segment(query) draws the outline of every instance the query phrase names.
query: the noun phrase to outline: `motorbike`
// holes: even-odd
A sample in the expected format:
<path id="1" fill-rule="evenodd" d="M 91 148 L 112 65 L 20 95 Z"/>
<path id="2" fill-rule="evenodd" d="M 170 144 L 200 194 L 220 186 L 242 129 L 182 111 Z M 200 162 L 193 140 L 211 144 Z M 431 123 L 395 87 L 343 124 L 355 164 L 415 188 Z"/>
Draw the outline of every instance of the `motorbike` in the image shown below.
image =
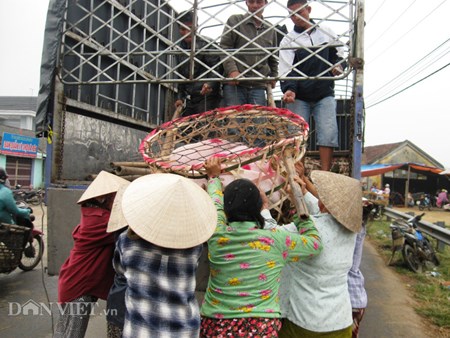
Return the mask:
<path id="1" fill-rule="evenodd" d="M 35 228 L 33 222 L 35 218 L 31 212 L 29 219 L 21 217 L 15 217 L 16 224 L 10 224 L 0 223 L 0 273 L 10 273 L 18 267 L 24 271 L 31 271 L 38 265 L 42 258 L 44 250 L 43 232 Z M 17 207 L 24 208 L 29 208 L 25 203 L 21 202 Z"/>
<path id="2" fill-rule="evenodd" d="M 380 220 L 383 216 L 383 205 L 379 204 L 374 204 L 372 209 L 370 212 L 370 214 L 369 219 L 374 220 Z"/>
<path id="3" fill-rule="evenodd" d="M 409 269 L 415 272 L 421 272 L 426 267 L 428 263 L 432 263 L 434 266 L 438 266 L 440 263 L 438 258 L 429 239 L 418 229 L 418 223 L 425 214 L 423 213 L 415 216 L 413 216 L 407 220 L 399 218 L 394 220 L 390 226 L 392 238 L 392 254 L 389 260 L 388 265 L 392 263 L 394 256 L 397 251 L 401 251 L 403 259 Z"/>
<path id="4" fill-rule="evenodd" d="M 43 189 L 39 189 L 35 190 L 35 189 L 28 190 L 22 189 L 21 185 L 16 185 L 14 190 L 13 191 L 13 196 L 17 203 L 18 202 L 24 202 L 33 205 L 38 205 L 43 201 L 43 197 L 44 193 Z"/>
<path id="5" fill-rule="evenodd" d="M 416 202 L 420 211 L 423 211 L 426 207 L 430 212 L 432 208 L 430 196 L 428 194 L 425 194 L 421 195 L 419 200 Z"/>

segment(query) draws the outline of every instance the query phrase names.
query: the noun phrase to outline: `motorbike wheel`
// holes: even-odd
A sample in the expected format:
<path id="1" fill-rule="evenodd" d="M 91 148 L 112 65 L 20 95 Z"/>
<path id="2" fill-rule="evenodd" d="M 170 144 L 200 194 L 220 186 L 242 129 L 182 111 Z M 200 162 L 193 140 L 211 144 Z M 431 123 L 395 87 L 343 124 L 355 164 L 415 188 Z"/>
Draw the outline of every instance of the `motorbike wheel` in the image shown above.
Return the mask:
<path id="1" fill-rule="evenodd" d="M 416 254 L 415 250 L 414 249 L 411 245 L 407 244 L 405 244 L 402 251 L 403 258 L 409 268 L 414 272 L 419 273 L 417 272 L 422 272 L 422 265 L 419 259 Z"/>
<path id="2" fill-rule="evenodd" d="M 429 257 L 429 259 L 435 266 L 439 266 L 440 264 L 440 262 L 434 250 L 432 245 L 427 238 L 424 238 L 423 242 L 424 248 L 425 249 L 427 253 L 427 257 Z"/>
<path id="3" fill-rule="evenodd" d="M 33 241 L 27 243 L 23 251 L 21 260 L 18 265 L 21 270 L 26 271 L 30 271 L 34 269 L 38 265 L 42 258 L 44 249 L 44 244 L 41 236 L 37 234 L 33 236 Z"/>
<path id="4" fill-rule="evenodd" d="M 41 201 L 41 198 L 39 196 L 35 196 L 26 202 L 30 203 L 32 205 L 36 205 L 34 206 L 40 205 Z"/>
<path id="5" fill-rule="evenodd" d="M 419 205 L 418 207 L 420 211 L 423 211 L 424 210 L 424 206 L 423 205 Z"/>

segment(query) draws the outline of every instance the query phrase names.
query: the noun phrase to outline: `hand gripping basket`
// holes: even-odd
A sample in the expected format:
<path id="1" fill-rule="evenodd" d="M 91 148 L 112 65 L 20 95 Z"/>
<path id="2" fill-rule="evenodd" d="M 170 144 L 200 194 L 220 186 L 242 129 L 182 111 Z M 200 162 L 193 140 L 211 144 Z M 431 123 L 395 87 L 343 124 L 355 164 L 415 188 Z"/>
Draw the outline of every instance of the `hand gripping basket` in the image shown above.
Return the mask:
<path id="1" fill-rule="evenodd" d="M 2 223 L 0 225 L 0 273 L 8 273 L 14 270 L 18 266 L 21 259 L 25 236 L 29 234 L 29 228 L 17 225 Z"/>
<path id="2" fill-rule="evenodd" d="M 195 179 L 206 179 L 206 173 L 204 163 L 207 158 L 214 156 L 222 158 L 222 173 L 221 178 L 225 185 L 231 180 L 238 178 L 249 178 L 265 190 L 271 203 L 271 210 L 275 212 L 277 219 L 282 214 L 283 202 L 288 198 L 284 189 L 287 173 L 283 160 L 284 153 L 288 150 L 292 157 L 293 161 L 297 161 L 304 155 L 309 128 L 304 119 L 286 109 L 249 105 L 243 105 L 218 109 L 195 115 L 179 118 L 161 125 L 150 133 L 142 142 L 139 149 L 145 161 L 154 172 L 171 172 Z"/>

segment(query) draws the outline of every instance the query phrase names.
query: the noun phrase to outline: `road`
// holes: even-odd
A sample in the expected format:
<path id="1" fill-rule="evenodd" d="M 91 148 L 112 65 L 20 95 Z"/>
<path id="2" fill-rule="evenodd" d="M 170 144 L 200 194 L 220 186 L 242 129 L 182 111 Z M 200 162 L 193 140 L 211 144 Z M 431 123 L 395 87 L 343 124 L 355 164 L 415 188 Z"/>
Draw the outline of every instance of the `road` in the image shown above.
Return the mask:
<path id="1" fill-rule="evenodd" d="M 366 314 L 362 324 L 360 337 L 364 338 L 401 337 L 412 337 L 416 338 L 429 337 L 437 337 L 415 312 L 412 308 L 413 301 L 408 294 L 407 287 L 391 268 L 386 267 L 384 262 L 370 242 L 366 242 L 364 248 L 362 267 L 366 280 L 366 286 L 369 296 L 369 303 Z M 38 337 L 51 337 L 52 327 L 52 317 L 47 309 L 51 308 L 47 304 L 47 293 L 56 321 L 58 310 L 56 305 L 57 293 L 57 276 L 49 276 L 43 272 L 41 265 L 31 272 L 14 271 L 8 275 L 0 273 L 0 337 L 11 338 L 31 336 Z M 87 337 L 105 337 L 106 327 L 105 315 L 101 312 L 104 308 L 104 302 L 100 302 L 101 307 L 95 310 L 95 315 L 90 321 Z M 29 311 L 26 315 L 23 306 L 28 303 L 39 306 L 41 314 L 34 315 Z M 35 210 L 38 225 L 40 224 L 37 210 Z"/>
<path id="2" fill-rule="evenodd" d="M 376 338 L 404 337 L 419 338 L 432 336 L 426 334 L 428 328 L 422 320 L 414 311 L 412 307 L 414 303 L 413 299 L 408 294 L 407 287 L 393 270 L 387 267 L 385 263 L 371 243 L 366 241 L 364 245 L 363 259 L 361 269 L 365 278 L 365 284 L 368 295 L 368 305 L 365 316 L 361 325 L 361 337 L 378 337 Z"/>

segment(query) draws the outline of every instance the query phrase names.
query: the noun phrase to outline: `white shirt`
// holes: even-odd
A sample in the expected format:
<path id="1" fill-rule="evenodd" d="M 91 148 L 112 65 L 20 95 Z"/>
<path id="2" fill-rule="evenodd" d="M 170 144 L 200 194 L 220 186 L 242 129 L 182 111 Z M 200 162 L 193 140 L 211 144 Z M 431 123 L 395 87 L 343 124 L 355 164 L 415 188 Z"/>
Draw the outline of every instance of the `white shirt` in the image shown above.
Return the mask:
<path id="1" fill-rule="evenodd" d="M 299 33 L 293 30 L 284 37 L 280 43 L 278 73 L 280 77 L 285 77 L 292 71 L 295 54 L 295 49 L 301 47 L 309 47 L 328 44 L 330 45 L 337 44 L 342 44 L 337 38 L 335 33 L 330 28 L 323 26 L 317 26 L 314 30 L 307 32 Z M 344 47 L 336 47 L 338 56 L 344 58 Z M 293 49 L 282 49 L 291 47 Z"/>
<path id="2" fill-rule="evenodd" d="M 312 217 L 320 234 L 324 250 L 317 256 L 299 263 L 288 264 L 283 270 L 280 288 L 280 302 L 282 315 L 298 326 L 314 332 L 325 332 L 341 330 L 352 325 L 352 309 L 347 282 L 347 275 L 352 266 L 356 234 L 348 230 L 336 221 L 334 217 L 327 213 L 319 213 L 310 217 Z M 305 196 L 305 201 L 311 214 L 318 211 L 317 199 L 308 192 Z M 283 227 L 288 231 L 292 231 L 292 226 L 289 224 Z M 266 222 L 266 226 L 272 227 L 273 223 Z M 267 215 L 262 213 L 263 217 Z"/>

